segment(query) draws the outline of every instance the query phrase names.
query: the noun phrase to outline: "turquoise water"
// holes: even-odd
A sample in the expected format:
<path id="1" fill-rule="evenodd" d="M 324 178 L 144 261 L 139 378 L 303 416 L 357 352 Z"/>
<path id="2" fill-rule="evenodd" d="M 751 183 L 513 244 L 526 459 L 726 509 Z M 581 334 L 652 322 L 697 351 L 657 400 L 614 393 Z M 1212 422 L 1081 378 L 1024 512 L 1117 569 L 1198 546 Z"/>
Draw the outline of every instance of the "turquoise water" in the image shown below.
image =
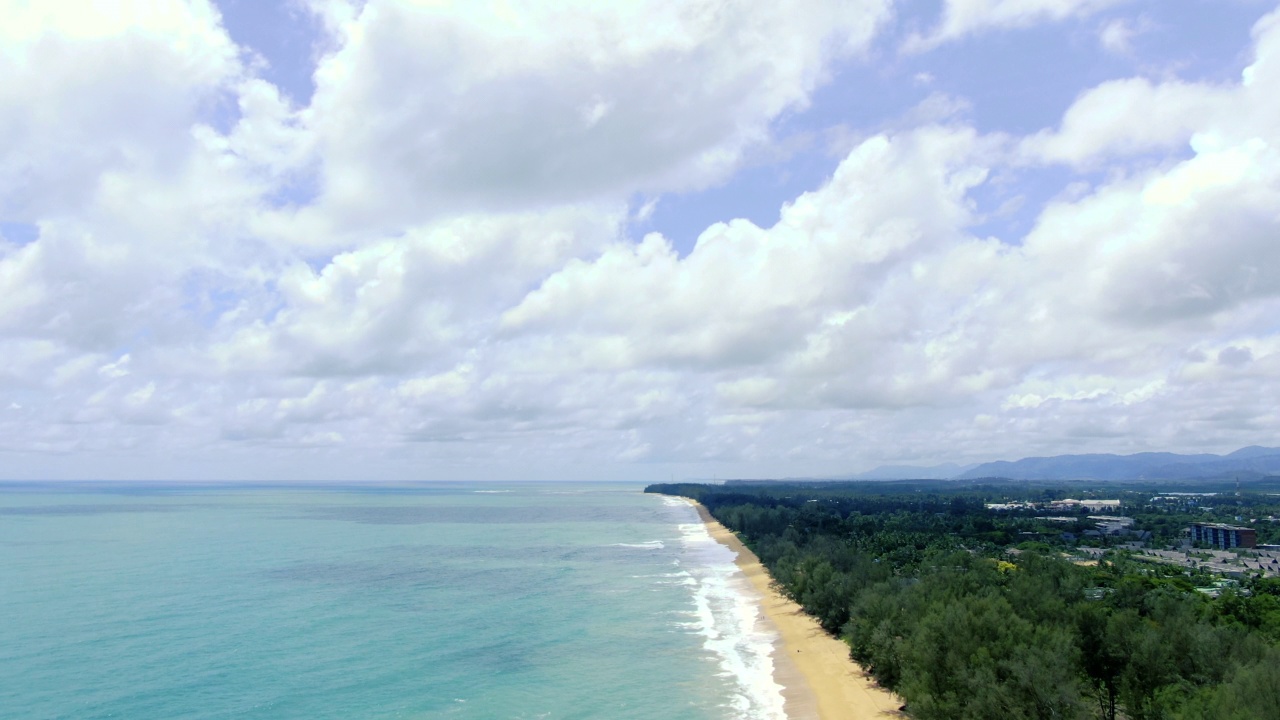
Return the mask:
<path id="1" fill-rule="evenodd" d="M 770 641 L 727 551 L 709 540 L 688 506 L 622 485 L 444 485 L 397 487 L 298 487 L 0 484 L 0 718 L 779 718 L 781 698 L 771 679 Z"/>

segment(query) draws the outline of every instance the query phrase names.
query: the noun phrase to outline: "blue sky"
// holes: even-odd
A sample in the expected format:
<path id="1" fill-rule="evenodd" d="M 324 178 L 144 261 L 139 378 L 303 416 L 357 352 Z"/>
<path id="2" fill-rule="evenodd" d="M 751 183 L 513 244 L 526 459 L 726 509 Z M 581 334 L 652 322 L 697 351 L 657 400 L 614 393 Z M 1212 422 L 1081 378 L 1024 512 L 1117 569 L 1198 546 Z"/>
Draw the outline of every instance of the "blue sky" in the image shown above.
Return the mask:
<path id="1" fill-rule="evenodd" d="M 0 475 L 17 478 L 456 479 L 839 476 L 884 463 L 974 462 L 1060 452 L 1221 451 L 1274 440 L 1280 391 L 1280 161 L 1280 19 L 1271 0 L 936 0 L 743 4 L 420 2 L 409 0 L 158 0 L 112 9 L 90 3 L 0 3 L 0 72 L 11 78 L 0 101 L 0 347 Z"/>

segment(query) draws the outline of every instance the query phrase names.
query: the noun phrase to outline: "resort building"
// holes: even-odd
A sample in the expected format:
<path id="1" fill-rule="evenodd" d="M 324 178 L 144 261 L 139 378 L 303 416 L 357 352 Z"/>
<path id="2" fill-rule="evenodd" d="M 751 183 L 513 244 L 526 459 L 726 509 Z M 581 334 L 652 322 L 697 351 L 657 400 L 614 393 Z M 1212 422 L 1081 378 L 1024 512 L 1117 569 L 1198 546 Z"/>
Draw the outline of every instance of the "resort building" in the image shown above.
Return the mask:
<path id="1" fill-rule="evenodd" d="M 1231 526 L 1222 524 L 1198 523 L 1190 526 L 1190 539 L 1193 544 L 1203 544 L 1222 549 L 1228 549 L 1237 547 L 1246 548 L 1256 548 L 1256 534 L 1255 529 Z"/>

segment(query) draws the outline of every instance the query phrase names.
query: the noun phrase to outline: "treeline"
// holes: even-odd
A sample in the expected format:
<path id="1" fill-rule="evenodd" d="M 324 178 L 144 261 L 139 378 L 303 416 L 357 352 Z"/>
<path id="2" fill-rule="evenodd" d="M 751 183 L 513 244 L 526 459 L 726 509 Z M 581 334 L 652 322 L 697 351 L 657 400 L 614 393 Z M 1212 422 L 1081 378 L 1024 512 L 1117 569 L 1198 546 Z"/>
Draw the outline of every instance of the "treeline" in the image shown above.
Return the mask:
<path id="1" fill-rule="evenodd" d="M 1116 559 L 1088 567 L 1064 559 L 1061 547 L 1026 541 L 1013 550 L 1003 542 L 1020 537 L 1018 519 L 991 519 L 978 492 L 885 492 L 883 487 L 812 488 L 802 485 L 713 486 L 684 484 L 650 486 L 649 491 L 693 497 L 751 546 L 785 592 L 851 646 L 851 655 L 884 685 L 903 696 L 910 714 L 922 720 L 961 718 L 1231 719 L 1280 718 L 1280 581 L 1254 579 L 1213 599 L 1193 589 L 1207 577 L 1189 577 L 1183 569 Z"/>

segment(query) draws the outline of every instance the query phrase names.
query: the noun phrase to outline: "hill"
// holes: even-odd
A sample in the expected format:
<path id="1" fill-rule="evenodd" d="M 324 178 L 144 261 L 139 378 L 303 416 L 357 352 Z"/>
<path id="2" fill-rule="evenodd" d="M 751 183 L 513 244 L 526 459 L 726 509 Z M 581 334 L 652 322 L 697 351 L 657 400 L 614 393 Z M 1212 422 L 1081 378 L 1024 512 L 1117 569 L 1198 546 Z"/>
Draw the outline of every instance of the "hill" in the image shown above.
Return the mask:
<path id="1" fill-rule="evenodd" d="M 1020 460 L 985 463 L 953 476 L 954 480 L 997 477 L 1019 480 L 1144 480 L 1205 478 L 1220 477 L 1237 473 L 1250 478 L 1280 473 L 1280 448 L 1250 446 L 1225 455 L 1206 454 L 1140 453 L 1131 455 L 1089 454 L 1025 458 Z"/>

